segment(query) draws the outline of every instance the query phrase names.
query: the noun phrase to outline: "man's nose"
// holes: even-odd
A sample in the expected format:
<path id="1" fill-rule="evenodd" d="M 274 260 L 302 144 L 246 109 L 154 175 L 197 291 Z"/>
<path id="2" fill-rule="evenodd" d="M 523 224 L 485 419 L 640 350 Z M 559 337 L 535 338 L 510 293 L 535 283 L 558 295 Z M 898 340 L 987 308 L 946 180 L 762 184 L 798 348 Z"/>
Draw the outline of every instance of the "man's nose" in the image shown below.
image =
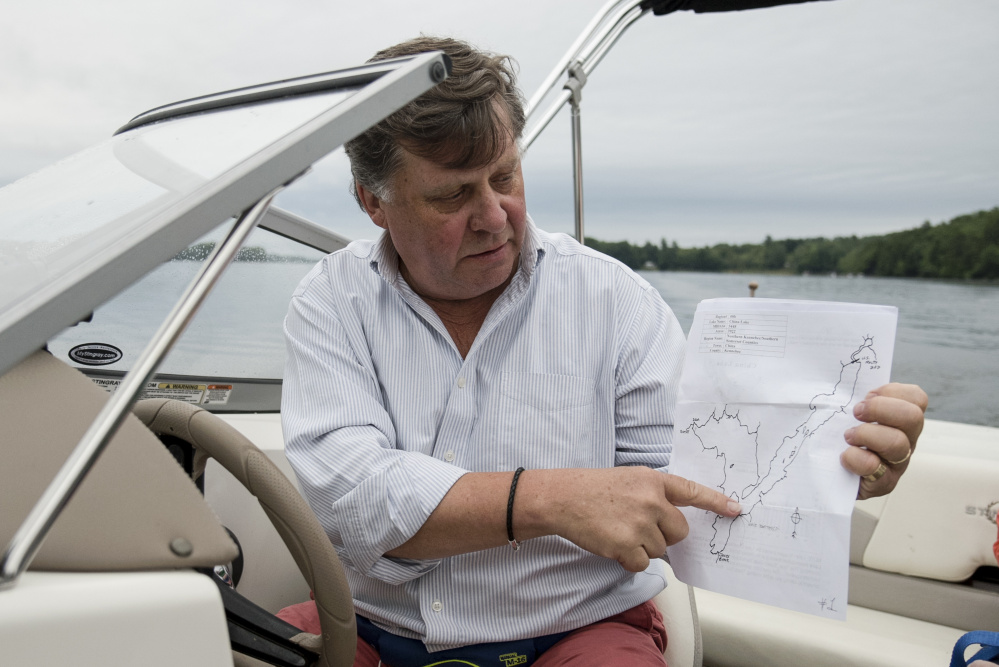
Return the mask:
<path id="1" fill-rule="evenodd" d="M 497 233 L 506 228 L 508 216 L 503 206 L 503 196 L 490 188 L 486 188 L 478 199 L 469 224 L 473 230 Z"/>

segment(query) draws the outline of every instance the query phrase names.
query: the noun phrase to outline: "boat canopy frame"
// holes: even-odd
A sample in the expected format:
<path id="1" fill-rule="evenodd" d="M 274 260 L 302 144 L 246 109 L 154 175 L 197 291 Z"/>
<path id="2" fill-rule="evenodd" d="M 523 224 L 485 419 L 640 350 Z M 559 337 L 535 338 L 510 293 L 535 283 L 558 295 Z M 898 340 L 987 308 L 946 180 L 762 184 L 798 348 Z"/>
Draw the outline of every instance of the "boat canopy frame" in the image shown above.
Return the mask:
<path id="1" fill-rule="evenodd" d="M 574 237 L 581 243 L 585 243 L 581 111 L 582 90 L 592 73 L 628 28 L 644 16 L 651 14 L 659 16 L 682 10 L 689 10 L 699 13 L 736 11 L 816 1 L 812 0 L 611 0 L 605 4 L 563 56 L 528 101 L 525 111 L 529 127 L 522 140 L 522 148 L 526 151 L 567 103 L 571 107 L 571 136 L 573 179 Z M 543 112 L 540 105 L 553 91 L 563 76 L 567 77 L 560 90 Z"/>

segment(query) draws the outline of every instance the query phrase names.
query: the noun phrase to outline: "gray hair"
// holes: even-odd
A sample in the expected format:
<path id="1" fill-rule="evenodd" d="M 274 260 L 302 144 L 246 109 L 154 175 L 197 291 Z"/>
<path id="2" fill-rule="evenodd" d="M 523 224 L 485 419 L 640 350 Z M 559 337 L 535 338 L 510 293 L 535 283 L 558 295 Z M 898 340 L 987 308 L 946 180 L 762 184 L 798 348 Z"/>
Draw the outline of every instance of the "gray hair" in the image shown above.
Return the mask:
<path id="1" fill-rule="evenodd" d="M 501 154 L 511 138 L 518 141 L 526 124 L 522 96 L 516 85 L 515 65 L 511 57 L 480 51 L 464 42 L 455 39 L 421 36 L 378 52 L 369 62 L 438 50 L 448 55 L 452 63 L 451 75 L 444 81 L 344 145 L 354 180 L 351 186 L 352 193 L 362 207 L 356 188 L 358 183 L 384 201 L 391 197 L 391 180 L 400 165 L 402 149 L 447 168 L 474 169 L 488 164 Z"/>

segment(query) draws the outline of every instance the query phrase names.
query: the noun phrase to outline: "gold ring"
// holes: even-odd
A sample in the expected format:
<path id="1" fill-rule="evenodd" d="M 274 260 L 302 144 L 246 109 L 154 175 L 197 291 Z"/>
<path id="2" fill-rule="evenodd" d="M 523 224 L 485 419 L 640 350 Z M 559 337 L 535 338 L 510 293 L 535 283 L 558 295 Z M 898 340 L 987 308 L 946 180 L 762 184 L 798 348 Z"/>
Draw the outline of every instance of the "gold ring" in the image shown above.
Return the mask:
<path id="1" fill-rule="evenodd" d="M 905 457 L 897 461 L 888 461 L 888 465 L 894 466 L 899 465 L 908 461 L 912 453 L 913 449 L 912 450 L 911 446 Z"/>
<path id="2" fill-rule="evenodd" d="M 875 482 L 881 478 L 887 471 L 887 467 L 885 463 L 881 462 L 873 473 L 863 476 L 863 480 L 864 479 L 870 482 Z"/>

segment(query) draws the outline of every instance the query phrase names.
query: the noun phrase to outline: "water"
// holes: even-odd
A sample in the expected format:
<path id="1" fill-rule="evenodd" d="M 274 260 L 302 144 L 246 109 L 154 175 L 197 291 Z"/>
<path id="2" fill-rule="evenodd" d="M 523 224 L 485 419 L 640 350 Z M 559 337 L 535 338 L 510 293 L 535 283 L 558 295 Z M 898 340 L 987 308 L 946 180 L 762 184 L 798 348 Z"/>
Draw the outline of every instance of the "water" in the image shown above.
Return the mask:
<path id="1" fill-rule="evenodd" d="M 999 286 L 903 279 L 664 272 L 641 273 L 662 294 L 688 333 L 697 303 L 706 298 L 748 296 L 748 282 L 759 282 L 758 297 L 803 299 L 885 304 L 899 307 L 899 322 L 892 374 L 894 381 L 920 384 L 930 396 L 929 418 L 999 427 L 999 335 Z M 282 322 L 293 289 L 313 265 L 307 263 L 244 262 L 234 264 L 163 366 L 160 372 L 218 377 L 280 378 L 285 358 Z M 124 360 L 108 368 L 125 370 L 136 357 L 199 266 L 194 262 L 168 262 L 97 312 L 92 323 L 75 326 L 49 343 L 52 352 L 63 358 L 73 344 L 93 342 L 112 343 L 124 350 Z"/>
<path id="2" fill-rule="evenodd" d="M 797 276 L 671 272 L 642 272 L 643 276 L 660 292 L 676 314 L 685 332 L 689 330 L 697 303 L 706 298 L 749 296 L 748 285 L 752 280 L 758 283 L 757 297 L 884 304 L 899 307 L 899 318 L 892 372 L 893 381 L 920 384 L 930 397 L 929 418 L 999 427 L 999 334 L 999 286 L 909 279 L 820 276 Z"/>

